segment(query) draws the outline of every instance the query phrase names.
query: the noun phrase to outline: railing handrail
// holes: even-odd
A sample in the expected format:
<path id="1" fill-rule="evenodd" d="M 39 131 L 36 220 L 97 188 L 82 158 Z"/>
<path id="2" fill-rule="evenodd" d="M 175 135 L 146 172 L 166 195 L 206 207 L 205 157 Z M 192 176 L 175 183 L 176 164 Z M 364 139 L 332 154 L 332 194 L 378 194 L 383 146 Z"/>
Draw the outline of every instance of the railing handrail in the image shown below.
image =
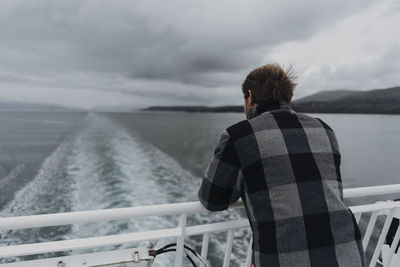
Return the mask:
<path id="1" fill-rule="evenodd" d="M 54 226 L 83 223 L 96 221 L 117 220 L 155 216 L 176 215 L 186 213 L 194 213 L 208 211 L 197 201 L 193 202 L 187 202 L 133 207 L 98 210 L 81 211 L 58 213 L 22 216 L 8 217 L 0 218 L 0 230 L 32 228 Z M 387 194 L 400 193 L 400 184 L 387 185 L 344 189 L 343 192 L 345 198 L 351 198 Z M 230 209 L 243 208 L 243 203 L 240 201 L 230 206 Z"/>
<path id="2" fill-rule="evenodd" d="M 179 203 L 165 204 L 133 207 L 98 210 L 81 211 L 58 213 L 9 217 L 0 218 L 0 230 L 32 228 L 84 223 L 97 221 L 116 220 L 130 219 L 135 218 L 156 216 L 175 215 L 186 213 L 190 213 L 203 212 L 207 211 L 201 204 L 200 202 L 183 202 Z M 232 209 L 243 208 L 243 202 L 239 201 L 228 208 Z"/>
<path id="3" fill-rule="evenodd" d="M 355 198 L 369 196 L 385 195 L 388 194 L 400 193 L 400 184 L 393 184 L 389 185 L 371 186 L 354 188 L 344 189 L 343 192 L 344 198 Z"/>

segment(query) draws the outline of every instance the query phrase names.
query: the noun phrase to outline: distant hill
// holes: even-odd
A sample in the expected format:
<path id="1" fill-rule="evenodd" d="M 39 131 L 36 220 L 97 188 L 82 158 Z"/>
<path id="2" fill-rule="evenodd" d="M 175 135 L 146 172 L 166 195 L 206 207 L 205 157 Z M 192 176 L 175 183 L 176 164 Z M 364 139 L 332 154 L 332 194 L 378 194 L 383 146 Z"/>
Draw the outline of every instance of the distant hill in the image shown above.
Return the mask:
<path id="1" fill-rule="evenodd" d="M 303 98 L 295 101 L 291 104 L 296 111 L 308 113 L 354 113 L 377 114 L 400 114 L 400 87 L 392 87 L 394 88 L 383 89 L 379 89 L 367 91 L 341 90 L 324 91 Z M 147 110 L 170 111 L 204 112 L 243 112 L 243 106 L 220 106 L 216 107 L 200 106 L 153 106 L 146 109 Z"/>
<path id="2" fill-rule="evenodd" d="M 64 107 L 59 105 L 43 104 L 32 103 L 18 102 L 5 102 L 0 101 L 0 110 L 5 110 L 14 111 L 21 110 L 46 111 L 51 110 L 49 111 L 56 110 L 66 110 L 68 109 Z"/>
<path id="3" fill-rule="evenodd" d="M 308 102 L 312 101 L 323 102 L 333 101 L 343 97 L 349 97 L 353 95 L 357 94 L 361 91 L 349 90 L 331 90 L 329 91 L 324 91 L 313 94 L 300 99 L 295 101 L 297 103 L 301 103 Z"/>
<path id="4" fill-rule="evenodd" d="M 368 91 L 350 91 L 344 96 L 339 97 L 329 101 L 319 101 L 314 99 L 310 96 L 309 100 L 299 99 L 301 100 L 293 102 L 293 106 L 296 111 L 314 113 L 356 113 L 379 114 L 400 114 L 400 87 L 392 87 L 394 88 L 383 89 L 379 89 Z M 329 91 L 328 94 L 332 95 L 335 91 Z"/>

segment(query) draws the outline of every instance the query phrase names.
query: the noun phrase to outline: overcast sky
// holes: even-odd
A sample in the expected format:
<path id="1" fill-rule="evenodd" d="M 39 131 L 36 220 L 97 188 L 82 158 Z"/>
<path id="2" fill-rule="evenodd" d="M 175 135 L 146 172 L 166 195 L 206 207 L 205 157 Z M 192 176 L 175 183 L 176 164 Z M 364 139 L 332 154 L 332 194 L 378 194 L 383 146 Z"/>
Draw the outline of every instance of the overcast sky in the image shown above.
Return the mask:
<path id="1" fill-rule="evenodd" d="M 204 0 L 166 1 L 97 0 L 89 1 L 65 0 L 52 1 L 48 0 L 0 0 L 0 101 L 16 101 L 61 104 L 73 107 L 89 108 L 114 105 L 138 108 L 153 105 L 190 105 L 194 104 L 217 105 L 242 104 L 241 83 L 250 70 L 260 65 L 276 62 L 286 67 L 292 65 L 298 78 L 295 97 L 299 98 L 322 90 L 343 89 L 366 90 L 400 85 L 400 0 L 274 1 L 247 1 L 243 0 L 209 1 Z"/>

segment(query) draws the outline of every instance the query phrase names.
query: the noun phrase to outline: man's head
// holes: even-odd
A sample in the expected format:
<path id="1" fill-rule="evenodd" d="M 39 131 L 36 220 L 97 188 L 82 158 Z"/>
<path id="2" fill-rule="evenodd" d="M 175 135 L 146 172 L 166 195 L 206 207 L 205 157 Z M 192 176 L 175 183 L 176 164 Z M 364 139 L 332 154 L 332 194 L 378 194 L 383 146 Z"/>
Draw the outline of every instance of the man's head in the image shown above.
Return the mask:
<path id="1" fill-rule="evenodd" d="M 282 101 L 290 102 L 292 98 L 294 89 L 297 84 L 293 82 L 295 78 L 292 74 L 291 68 L 286 71 L 281 68 L 278 64 L 268 64 L 255 69 L 249 73 L 242 85 L 242 89 L 244 96 L 244 108 L 246 116 L 261 103 L 265 101 L 272 100 L 277 102 Z"/>

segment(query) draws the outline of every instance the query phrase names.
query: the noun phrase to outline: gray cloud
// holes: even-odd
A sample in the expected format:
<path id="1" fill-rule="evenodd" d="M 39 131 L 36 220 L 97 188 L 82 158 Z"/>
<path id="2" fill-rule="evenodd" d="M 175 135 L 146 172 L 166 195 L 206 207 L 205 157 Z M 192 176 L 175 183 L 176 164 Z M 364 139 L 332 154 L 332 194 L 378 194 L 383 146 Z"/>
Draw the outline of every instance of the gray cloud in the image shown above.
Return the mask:
<path id="1" fill-rule="evenodd" d="M 362 90 L 376 89 L 389 87 L 397 84 L 400 80 L 400 74 L 398 71 L 400 68 L 400 44 L 396 44 L 386 51 L 379 57 L 367 64 L 363 64 L 341 65 L 334 69 L 325 69 L 321 74 L 325 71 L 328 83 L 335 84 L 341 84 L 341 88 L 358 88 Z"/>
<path id="2" fill-rule="evenodd" d="M 21 87 L 28 86 L 30 82 L 36 86 L 40 86 L 98 90 L 156 98 L 160 95 L 171 99 L 192 98 L 194 102 L 206 101 L 203 92 L 216 92 L 222 88 L 237 91 L 245 75 L 251 68 L 264 63 L 267 55 L 285 43 L 312 39 L 316 34 L 327 30 L 343 19 L 366 10 L 374 1 L 359 0 L 351 1 L 340 0 L 336 1 L 240 1 L 151 1 L 83 1 L 75 0 L 53 1 L 40 0 L 34 1 L 13 0 L 0 2 L 0 83 L 20 83 Z M 25 80 L 13 80 L 9 77 L 18 77 Z M 229 95 L 239 96 L 236 92 Z"/>

